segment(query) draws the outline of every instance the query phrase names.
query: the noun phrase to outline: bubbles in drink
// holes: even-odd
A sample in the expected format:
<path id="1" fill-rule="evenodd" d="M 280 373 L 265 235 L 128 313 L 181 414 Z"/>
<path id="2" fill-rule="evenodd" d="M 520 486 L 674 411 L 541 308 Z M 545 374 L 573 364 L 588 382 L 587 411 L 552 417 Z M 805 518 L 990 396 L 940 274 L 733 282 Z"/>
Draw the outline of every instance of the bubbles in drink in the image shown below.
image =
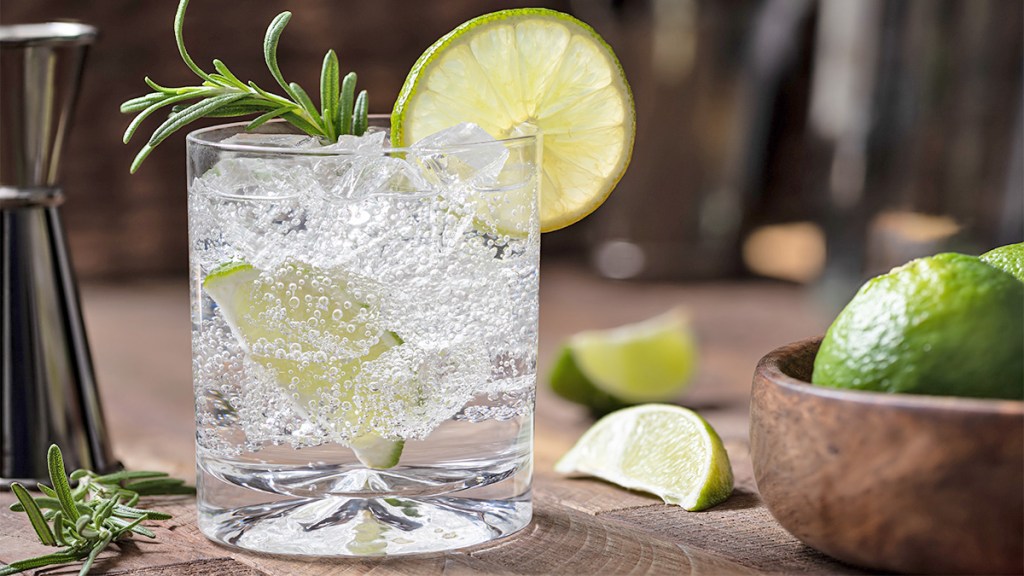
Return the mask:
<path id="1" fill-rule="evenodd" d="M 351 445 L 362 437 L 416 443 L 411 450 L 434 448 L 432 433 L 445 426 L 517 421 L 531 416 L 535 380 L 539 235 L 536 229 L 536 183 L 528 175 L 516 181 L 516 166 L 501 142 L 469 147 L 473 152 L 439 153 L 440 147 L 480 142 L 481 129 L 461 125 L 406 154 L 386 154 L 384 132 L 349 138 L 306 155 L 254 156 L 244 150 L 221 152 L 221 159 L 190 182 L 190 242 L 199 304 L 193 334 L 200 452 L 212 458 L 255 459 L 274 445 L 294 449 Z M 311 145 L 303 140 L 240 133 L 231 143 L 269 147 Z M 493 457 L 494 445 L 481 447 Z"/>

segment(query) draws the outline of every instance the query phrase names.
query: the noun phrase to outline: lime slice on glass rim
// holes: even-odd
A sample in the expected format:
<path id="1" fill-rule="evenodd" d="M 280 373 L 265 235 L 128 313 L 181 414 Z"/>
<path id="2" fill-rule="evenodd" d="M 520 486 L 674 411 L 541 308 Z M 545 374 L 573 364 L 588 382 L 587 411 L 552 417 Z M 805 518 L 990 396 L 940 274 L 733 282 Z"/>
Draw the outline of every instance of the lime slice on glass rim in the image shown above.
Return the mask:
<path id="1" fill-rule="evenodd" d="M 660 404 L 646 404 L 616 411 L 599 420 L 585 433 L 571 450 L 556 463 L 555 470 L 564 474 L 580 473 L 596 477 L 629 489 L 641 490 L 660 497 L 665 503 L 679 505 L 690 511 L 703 510 L 727 500 L 733 488 L 733 474 L 727 453 L 719 436 L 705 420 L 695 413 L 679 406 Z"/>
<path id="2" fill-rule="evenodd" d="M 551 371 L 550 382 L 553 390 L 561 397 L 589 407 L 595 415 L 602 415 L 619 408 L 646 402 L 663 402 L 672 400 L 689 387 L 695 369 L 697 353 L 694 336 L 685 312 L 678 307 L 660 315 L 639 322 L 610 329 L 581 332 L 571 337 L 561 351 Z"/>
<path id="3" fill-rule="evenodd" d="M 509 9 L 477 17 L 459 26 L 428 48 L 411 69 L 396 102 L 391 119 L 392 143 L 405 147 L 438 131 L 468 121 L 478 125 L 497 139 L 540 133 L 543 141 L 540 219 L 542 233 L 566 227 L 589 214 L 602 204 L 626 170 L 632 150 L 635 130 L 635 113 L 632 95 L 619 62 L 606 42 L 589 26 L 568 15 L 546 8 Z M 524 227 L 513 218 L 498 227 L 517 232 Z"/>
<path id="4" fill-rule="evenodd" d="M 279 357 L 259 348 L 261 344 L 280 342 L 316 349 L 309 339 L 314 336 L 307 325 L 312 307 L 322 309 L 330 318 L 327 337 L 366 331 L 359 319 L 360 311 L 368 307 L 349 292 L 344 278 L 305 265 L 287 264 L 283 271 L 275 271 L 273 282 L 269 285 L 262 280 L 262 272 L 248 263 L 231 261 L 211 271 L 203 281 L 203 287 L 216 303 L 236 339 L 242 344 L 248 357 L 272 373 L 278 385 L 296 394 L 295 406 L 304 413 L 311 404 L 320 405 L 334 382 L 355 379 L 364 363 L 372 361 L 391 348 L 403 342 L 394 332 L 383 332 L 377 341 L 362 356 L 334 362 L 303 361 L 294 357 Z M 387 436 L 360 423 L 372 419 L 368 409 L 353 407 L 347 410 L 339 408 L 333 415 L 337 422 L 356 432 L 348 443 L 359 460 L 368 467 L 382 469 L 396 466 L 404 447 L 404 439 Z M 352 403 L 352 392 L 343 388 L 337 394 L 338 403 Z"/>

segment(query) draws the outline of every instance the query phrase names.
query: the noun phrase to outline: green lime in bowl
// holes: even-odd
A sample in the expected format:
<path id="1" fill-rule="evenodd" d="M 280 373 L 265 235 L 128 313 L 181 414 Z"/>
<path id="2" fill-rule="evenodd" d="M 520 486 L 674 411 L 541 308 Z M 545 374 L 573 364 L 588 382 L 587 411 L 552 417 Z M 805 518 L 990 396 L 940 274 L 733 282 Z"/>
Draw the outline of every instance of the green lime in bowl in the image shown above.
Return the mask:
<path id="1" fill-rule="evenodd" d="M 820 386 L 886 392 L 1024 400 L 1024 284 L 1010 273 L 990 265 L 975 257 L 952 252 L 915 260 L 867 282 L 839 315 L 826 334 L 814 363 L 813 383 Z"/>

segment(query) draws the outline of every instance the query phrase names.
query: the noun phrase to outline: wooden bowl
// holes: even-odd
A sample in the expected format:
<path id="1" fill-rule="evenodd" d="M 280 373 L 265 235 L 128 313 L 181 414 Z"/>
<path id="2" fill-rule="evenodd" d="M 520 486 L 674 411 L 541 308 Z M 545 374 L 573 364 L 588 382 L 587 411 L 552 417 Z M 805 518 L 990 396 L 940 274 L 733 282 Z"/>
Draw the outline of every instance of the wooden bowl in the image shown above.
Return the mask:
<path id="1" fill-rule="evenodd" d="M 799 342 L 774 350 L 760 361 L 754 374 L 751 407 L 750 449 L 757 485 L 763 500 L 777 521 L 805 544 L 845 562 L 874 569 L 897 572 L 998 574 L 1024 572 L 1024 402 L 877 393 L 823 388 L 809 384 L 820 337 Z"/>

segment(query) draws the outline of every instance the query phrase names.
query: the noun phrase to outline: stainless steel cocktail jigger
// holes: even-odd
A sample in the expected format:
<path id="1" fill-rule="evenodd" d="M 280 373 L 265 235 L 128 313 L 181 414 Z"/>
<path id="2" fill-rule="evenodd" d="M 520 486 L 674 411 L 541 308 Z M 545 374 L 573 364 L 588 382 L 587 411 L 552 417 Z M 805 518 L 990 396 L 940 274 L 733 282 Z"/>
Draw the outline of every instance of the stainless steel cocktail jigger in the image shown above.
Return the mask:
<path id="1" fill-rule="evenodd" d="M 0 486 L 6 487 L 14 480 L 32 485 L 47 478 L 46 448 L 52 443 L 60 445 L 69 471 L 80 466 L 104 471 L 117 466 L 110 452 L 80 310 L 77 288 L 67 250 L 59 209 L 64 197 L 58 183 L 62 145 L 67 136 L 86 53 L 96 34 L 95 28 L 73 22 L 0 26 L 0 401 Z"/>

